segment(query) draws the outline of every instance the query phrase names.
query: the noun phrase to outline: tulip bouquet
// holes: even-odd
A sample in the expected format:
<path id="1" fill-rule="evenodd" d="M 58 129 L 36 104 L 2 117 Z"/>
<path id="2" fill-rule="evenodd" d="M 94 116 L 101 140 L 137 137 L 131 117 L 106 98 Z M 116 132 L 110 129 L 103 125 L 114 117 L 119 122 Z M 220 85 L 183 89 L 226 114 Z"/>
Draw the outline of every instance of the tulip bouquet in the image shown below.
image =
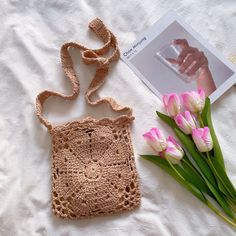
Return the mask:
<path id="1" fill-rule="evenodd" d="M 203 89 L 196 91 L 182 93 L 180 97 L 176 94 L 168 94 L 163 96 L 163 102 L 167 115 L 157 112 L 158 117 L 173 129 L 177 137 L 182 145 L 177 142 L 173 136 L 165 138 L 162 132 L 157 128 L 153 128 L 143 135 L 149 145 L 153 148 L 157 155 L 140 155 L 145 159 L 149 160 L 163 169 L 199 199 L 224 220 L 236 228 L 236 191 L 227 174 L 225 168 L 223 156 L 213 127 L 211 118 L 210 101 L 208 97 L 206 98 Z"/>

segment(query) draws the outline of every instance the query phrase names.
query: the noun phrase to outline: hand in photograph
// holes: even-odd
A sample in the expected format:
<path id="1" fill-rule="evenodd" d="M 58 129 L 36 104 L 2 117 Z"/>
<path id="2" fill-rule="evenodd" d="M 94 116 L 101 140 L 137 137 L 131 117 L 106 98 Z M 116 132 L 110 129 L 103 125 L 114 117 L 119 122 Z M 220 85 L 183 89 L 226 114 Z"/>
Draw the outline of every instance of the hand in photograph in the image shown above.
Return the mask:
<path id="1" fill-rule="evenodd" d="M 179 72 L 187 74 L 189 76 L 193 76 L 199 69 L 199 73 L 196 81 L 198 89 L 199 88 L 203 88 L 207 96 L 209 95 L 216 90 L 216 87 L 211 73 L 209 69 L 208 62 L 208 60 L 204 53 L 196 48 L 189 46 L 188 41 L 185 39 L 177 39 L 172 42 L 176 45 L 180 46 L 182 50 L 179 56 L 178 57 L 177 61 L 171 63 L 177 63 L 179 66 Z"/>

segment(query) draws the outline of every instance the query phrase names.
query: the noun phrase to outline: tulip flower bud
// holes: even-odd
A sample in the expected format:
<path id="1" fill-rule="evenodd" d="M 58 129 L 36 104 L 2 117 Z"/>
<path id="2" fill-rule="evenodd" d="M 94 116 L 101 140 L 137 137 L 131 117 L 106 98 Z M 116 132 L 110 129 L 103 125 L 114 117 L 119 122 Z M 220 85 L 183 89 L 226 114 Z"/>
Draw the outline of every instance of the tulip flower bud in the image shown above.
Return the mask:
<path id="1" fill-rule="evenodd" d="M 203 127 L 205 128 L 201 128 L 193 129 L 192 132 L 192 137 L 197 148 L 200 152 L 207 152 L 211 150 L 212 150 L 213 146 L 213 141 L 211 136 L 210 131 L 208 127 Z"/>
<path id="2" fill-rule="evenodd" d="M 163 151 L 162 156 L 168 160 L 173 164 L 178 164 L 183 157 L 184 156 L 184 152 L 182 148 L 181 147 L 172 136 L 169 136 L 167 140 L 167 146 L 165 150 Z"/>
<path id="3" fill-rule="evenodd" d="M 163 96 L 163 103 L 167 113 L 168 113 L 169 116 L 173 117 L 177 115 L 180 111 L 181 105 L 179 97 L 176 93 L 171 93 L 173 94 L 167 94 Z"/>
<path id="4" fill-rule="evenodd" d="M 192 130 L 193 129 L 197 128 L 196 123 L 197 123 L 195 118 L 193 114 L 192 115 L 189 111 L 185 111 L 184 114 L 178 114 L 174 119 L 179 128 L 186 134 L 191 134 Z"/>
<path id="5" fill-rule="evenodd" d="M 152 128 L 152 129 L 144 134 L 143 135 L 143 136 L 146 140 L 149 145 L 157 152 L 161 152 L 165 149 L 167 145 L 166 140 L 160 129 L 154 128 Z"/>
<path id="6" fill-rule="evenodd" d="M 197 93 L 196 91 L 182 93 L 181 95 L 183 102 L 183 104 L 187 110 L 191 111 L 193 113 L 201 112 L 203 110 L 205 103 L 205 93 L 203 89 L 199 89 Z"/>

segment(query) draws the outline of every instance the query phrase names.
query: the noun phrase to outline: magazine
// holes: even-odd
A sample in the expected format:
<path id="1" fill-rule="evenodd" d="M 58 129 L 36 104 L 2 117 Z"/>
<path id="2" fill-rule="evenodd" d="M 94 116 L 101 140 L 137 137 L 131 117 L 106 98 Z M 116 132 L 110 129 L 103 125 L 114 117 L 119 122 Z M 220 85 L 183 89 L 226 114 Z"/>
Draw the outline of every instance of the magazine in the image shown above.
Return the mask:
<path id="1" fill-rule="evenodd" d="M 137 75 L 148 87 L 154 93 L 160 98 L 164 94 L 172 92 L 181 93 L 185 91 L 195 90 L 199 88 L 203 88 L 206 94 L 210 99 L 212 103 L 236 82 L 236 66 L 226 58 L 205 40 L 194 30 L 187 24 L 184 21 L 181 17 L 171 10 L 163 17 L 155 23 L 138 37 L 133 43 L 122 52 L 121 58 Z"/>

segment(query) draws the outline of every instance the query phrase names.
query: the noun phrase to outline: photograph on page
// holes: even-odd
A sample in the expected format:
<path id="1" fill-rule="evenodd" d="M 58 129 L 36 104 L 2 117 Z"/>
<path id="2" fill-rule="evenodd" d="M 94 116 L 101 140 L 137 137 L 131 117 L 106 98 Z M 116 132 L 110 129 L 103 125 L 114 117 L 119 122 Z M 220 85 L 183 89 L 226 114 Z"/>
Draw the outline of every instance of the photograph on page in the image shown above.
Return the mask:
<path id="1" fill-rule="evenodd" d="M 236 79 L 236 72 L 235 65 L 225 58 L 215 49 L 211 46 L 176 14 L 175 12 L 171 11 L 148 29 L 141 35 L 137 39 L 132 45 L 123 51 L 122 58 L 138 76 L 154 93 L 160 97 L 164 94 L 172 92 L 181 93 L 185 91 L 198 90 L 196 89 L 203 88 L 206 94 L 213 102 L 235 83 Z"/>

